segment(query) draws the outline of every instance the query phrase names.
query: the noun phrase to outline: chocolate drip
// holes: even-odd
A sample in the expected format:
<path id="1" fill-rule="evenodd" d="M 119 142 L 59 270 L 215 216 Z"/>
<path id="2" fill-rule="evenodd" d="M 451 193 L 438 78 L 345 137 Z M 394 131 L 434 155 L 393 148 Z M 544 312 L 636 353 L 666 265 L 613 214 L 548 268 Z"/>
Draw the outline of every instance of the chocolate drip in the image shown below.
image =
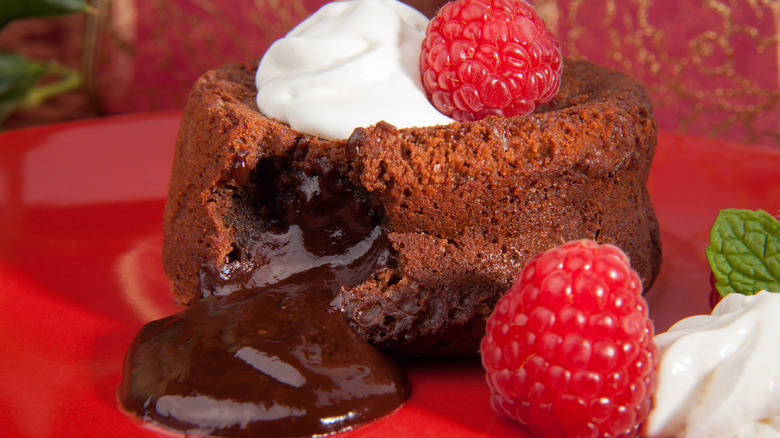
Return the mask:
<path id="1" fill-rule="evenodd" d="M 247 165 L 246 158 L 245 154 L 238 154 L 235 158 L 232 165 L 232 173 L 234 180 L 238 186 L 243 186 L 249 181 L 250 171 Z"/>
<path id="2" fill-rule="evenodd" d="M 336 179 L 300 174 L 294 189 L 282 195 L 277 205 L 282 205 L 254 248 L 242 252 L 213 278 L 211 296 L 197 301 L 181 313 L 144 325 L 127 352 L 118 398 L 125 411 L 169 430 L 215 436 L 250 436 L 279 437 L 321 435 L 348 429 L 387 414 L 398 408 L 409 394 L 408 384 L 402 368 L 355 333 L 342 313 L 330 304 L 340 287 L 354 287 L 386 264 L 391 254 L 385 231 L 370 209 Z"/>
<path id="3" fill-rule="evenodd" d="M 266 289 L 240 291 L 227 296 L 201 300 L 179 314 L 147 324 L 136 337 L 126 358 L 122 383 L 119 389 L 119 400 L 126 410 L 143 419 L 168 429 L 215 436 L 249 436 L 280 437 L 325 434 L 347 429 L 390 413 L 401 405 L 409 392 L 403 369 L 353 332 L 343 315 L 329 305 L 330 290 L 315 278 L 324 272 L 310 272 Z"/>

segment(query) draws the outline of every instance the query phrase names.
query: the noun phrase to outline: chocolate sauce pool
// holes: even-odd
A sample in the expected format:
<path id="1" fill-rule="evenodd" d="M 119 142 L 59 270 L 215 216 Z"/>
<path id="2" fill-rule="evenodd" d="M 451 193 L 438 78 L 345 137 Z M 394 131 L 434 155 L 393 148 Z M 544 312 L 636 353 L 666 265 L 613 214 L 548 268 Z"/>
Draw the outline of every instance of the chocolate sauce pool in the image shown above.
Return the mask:
<path id="1" fill-rule="evenodd" d="M 357 284 L 387 261 L 388 241 L 366 207 L 334 180 L 306 177 L 308 188 L 290 199 L 287 218 L 264 234 L 249 263 L 236 264 L 219 274 L 213 296 L 201 299 L 179 313 L 145 325 L 133 341 L 126 355 L 118 397 L 123 410 L 155 425 L 187 434 L 240 437 L 279 437 L 321 435 L 342 431 L 383 416 L 399 408 L 410 392 L 404 372 L 398 364 L 374 348 L 352 330 L 343 314 L 329 304 L 340 286 Z"/>

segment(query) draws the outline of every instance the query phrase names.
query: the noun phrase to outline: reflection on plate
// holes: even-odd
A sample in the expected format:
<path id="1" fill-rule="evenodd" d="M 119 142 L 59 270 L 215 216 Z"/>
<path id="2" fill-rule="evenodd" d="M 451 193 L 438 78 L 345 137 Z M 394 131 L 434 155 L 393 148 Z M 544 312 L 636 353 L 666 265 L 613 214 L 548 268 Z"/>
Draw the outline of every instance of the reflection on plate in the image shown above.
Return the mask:
<path id="1" fill-rule="evenodd" d="M 162 211 L 174 141 L 181 116 L 180 112 L 129 116 L 0 133 L 0 423 L 6 436 L 21 437 L 138 437 L 159 435 L 140 426 L 116 410 L 115 391 L 125 349 L 143 323 L 177 311 L 159 262 L 162 237 Z M 708 312 L 709 273 L 703 251 L 712 222 L 721 208 L 763 208 L 776 215 L 780 200 L 780 153 L 713 140 L 661 133 L 649 185 L 661 227 L 665 259 L 660 276 L 647 296 L 658 332 L 689 314 Z M 478 359 L 438 359 L 405 362 L 414 389 L 411 398 L 395 415 L 341 435 L 345 437 L 392 437 L 424 434 L 439 437 L 524 436 L 524 429 L 490 411 L 488 391 Z"/>

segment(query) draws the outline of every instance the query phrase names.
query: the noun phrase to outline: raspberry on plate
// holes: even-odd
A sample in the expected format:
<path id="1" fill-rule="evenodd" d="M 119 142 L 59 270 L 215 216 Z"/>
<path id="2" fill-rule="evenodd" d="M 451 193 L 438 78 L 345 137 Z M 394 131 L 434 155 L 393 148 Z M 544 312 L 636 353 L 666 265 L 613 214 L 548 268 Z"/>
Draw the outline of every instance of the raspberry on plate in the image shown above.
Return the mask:
<path id="1" fill-rule="evenodd" d="M 558 42 L 531 5 L 523 0 L 455 0 L 443 6 L 429 24 L 422 45 L 420 64 L 423 86 L 430 101 L 440 112 L 459 121 L 479 120 L 490 115 L 505 117 L 528 114 L 534 111 L 538 104 L 549 102 L 558 92 L 562 67 L 562 57 Z"/>
<path id="2" fill-rule="evenodd" d="M 499 300 L 487 323 L 486 336 L 482 339 L 481 354 L 492 396 L 491 402 L 495 410 L 526 425 L 537 435 L 548 437 L 635 437 L 651 406 L 651 397 L 655 390 L 658 352 L 653 340 L 654 330 L 642 292 L 642 283 L 625 254 L 617 247 L 588 240 L 567 243 L 535 256 L 522 270 L 511 289 Z"/>

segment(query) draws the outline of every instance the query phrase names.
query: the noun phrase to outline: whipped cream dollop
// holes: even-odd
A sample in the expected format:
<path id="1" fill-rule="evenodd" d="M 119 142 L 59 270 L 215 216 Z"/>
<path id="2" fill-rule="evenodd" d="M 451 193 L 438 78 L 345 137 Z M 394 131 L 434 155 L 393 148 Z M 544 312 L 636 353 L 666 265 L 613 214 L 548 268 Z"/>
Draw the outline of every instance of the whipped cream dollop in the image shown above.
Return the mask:
<path id="1" fill-rule="evenodd" d="M 658 370 L 658 388 L 653 400 L 654 407 L 644 425 L 644 435 L 651 437 L 780 437 L 780 294 L 763 291 L 755 295 L 730 294 L 723 298 L 710 315 L 693 316 L 682 320 L 670 328 L 668 332 L 657 335 L 655 340 L 662 353 Z"/>
<path id="2" fill-rule="evenodd" d="M 419 71 L 419 56 L 428 18 L 417 10 L 396 0 L 353 0 L 328 3 L 282 38 L 273 43 L 260 62 L 256 76 L 258 107 L 263 114 L 289 124 L 293 129 L 312 135 L 330 139 L 346 139 L 356 127 L 369 126 L 383 120 L 398 127 L 425 126 L 451 123 L 452 119 L 445 116 L 433 107 L 425 96 Z"/>

